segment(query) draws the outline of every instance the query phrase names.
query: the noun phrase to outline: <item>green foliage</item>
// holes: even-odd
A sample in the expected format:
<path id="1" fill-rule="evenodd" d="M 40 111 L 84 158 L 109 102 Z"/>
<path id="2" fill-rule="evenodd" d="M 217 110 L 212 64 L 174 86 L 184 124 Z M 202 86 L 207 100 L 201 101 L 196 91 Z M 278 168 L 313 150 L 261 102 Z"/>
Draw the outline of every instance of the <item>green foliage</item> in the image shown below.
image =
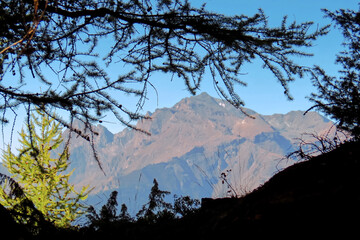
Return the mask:
<path id="1" fill-rule="evenodd" d="M 342 129 L 350 132 L 355 139 L 360 139 L 360 44 L 360 23 L 359 19 L 360 13 L 352 10 L 346 10 L 342 9 L 335 12 L 325 11 L 326 15 L 331 18 L 343 33 L 345 50 L 339 53 L 336 58 L 336 63 L 342 66 L 336 77 L 328 75 L 321 67 L 316 66 L 313 73 L 313 81 L 318 90 L 318 93 L 313 93 L 310 99 L 315 103 L 315 108 L 323 112 L 332 118 L 338 121 L 338 126 Z"/>
<path id="2" fill-rule="evenodd" d="M 60 146 L 63 140 L 61 134 L 61 129 L 57 123 L 43 112 L 37 110 L 36 115 L 32 114 L 26 126 L 26 130 L 22 129 L 20 136 L 21 147 L 17 149 L 19 153 L 16 155 L 12 153 L 9 146 L 3 154 L 3 163 L 13 177 L 21 186 L 27 199 L 33 202 L 36 208 L 44 215 L 45 219 L 60 227 L 68 227 L 78 217 L 84 213 L 85 207 L 79 202 L 86 199 L 88 194 L 87 187 L 82 188 L 81 192 L 76 192 L 73 185 L 69 183 L 69 178 L 73 171 L 66 173 L 69 166 L 69 155 L 67 147 L 58 154 L 57 158 L 50 157 Z M 0 190 L 0 194 L 1 204 L 10 209 L 16 209 L 16 207 L 21 205 L 22 198 L 15 198 L 6 190 L 6 183 Z M 19 218 L 20 223 L 28 220 Z M 16 210 L 21 213 L 21 209 Z M 25 215 L 32 215 L 30 213 Z"/>

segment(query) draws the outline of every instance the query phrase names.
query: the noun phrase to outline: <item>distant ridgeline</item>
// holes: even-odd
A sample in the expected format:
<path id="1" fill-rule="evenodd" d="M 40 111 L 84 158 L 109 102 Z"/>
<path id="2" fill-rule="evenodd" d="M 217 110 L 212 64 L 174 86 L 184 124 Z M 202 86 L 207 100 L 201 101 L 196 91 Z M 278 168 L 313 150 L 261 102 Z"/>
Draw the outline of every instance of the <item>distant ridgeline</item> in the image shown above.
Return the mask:
<path id="1" fill-rule="evenodd" d="M 228 195 L 242 195 L 252 190 L 262 184 L 281 169 L 292 164 L 292 160 L 284 160 L 285 155 L 297 149 L 298 140 L 304 133 L 327 134 L 333 125 L 329 120 L 314 112 L 310 112 L 305 115 L 300 111 L 296 111 L 285 114 L 276 114 L 268 116 L 260 115 L 249 109 L 244 110 L 255 119 L 248 117 L 225 101 L 214 98 L 205 93 L 184 99 L 170 108 L 157 109 L 154 113 L 150 114 L 152 119 L 138 122 L 137 127 L 150 132 L 151 136 L 128 129 L 114 135 L 101 125 L 94 127 L 99 134 L 95 139 L 95 146 L 105 174 L 99 168 L 93 156 L 91 147 L 88 142 L 79 138 L 73 138 L 70 147 L 71 169 L 75 168 L 71 181 L 79 186 L 89 185 L 95 187 L 88 201 L 96 206 L 103 206 L 112 190 L 118 191 L 118 204 L 124 203 L 128 206 L 130 214 L 136 213 L 147 200 L 154 178 L 158 181 L 160 189 L 168 191 L 179 196 L 188 196 L 199 199 L 206 197 L 224 197 Z"/>

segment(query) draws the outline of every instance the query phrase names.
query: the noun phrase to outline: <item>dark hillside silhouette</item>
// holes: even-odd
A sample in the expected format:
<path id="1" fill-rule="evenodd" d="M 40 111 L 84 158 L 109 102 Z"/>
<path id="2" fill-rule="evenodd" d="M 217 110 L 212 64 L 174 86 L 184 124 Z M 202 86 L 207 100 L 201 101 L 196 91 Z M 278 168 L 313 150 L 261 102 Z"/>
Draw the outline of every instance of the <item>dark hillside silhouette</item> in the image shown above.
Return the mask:
<path id="1" fill-rule="evenodd" d="M 356 235 L 359 226 L 360 200 L 360 142 L 347 142 L 336 149 L 306 161 L 300 162 L 278 173 L 262 186 L 242 198 L 203 199 L 201 208 L 181 218 L 175 218 L 167 217 L 165 221 L 148 222 L 140 221 L 125 221 L 113 222 L 106 232 L 96 231 L 89 231 L 85 228 L 78 230 L 54 230 L 42 233 L 33 239 L 56 239 L 57 237 L 69 239 L 100 239 L 105 236 L 118 237 L 122 239 L 184 239 L 188 238 L 199 239 L 224 239 L 236 236 L 247 238 L 274 237 L 282 238 L 305 237 L 311 236 L 324 238 L 338 236 L 343 237 Z M 5 230 L 18 234 L 22 232 L 22 227 L 17 226 L 9 217 L 7 211 L 0 208 L 1 220 Z"/>
<path id="2" fill-rule="evenodd" d="M 360 202 L 360 142 L 347 142 L 336 149 L 306 161 L 300 162 L 278 173 L 262 186 L 242 198 L 202 199 L 201 209 L 180 219 L 161 222 L 154 224 L 134 223 L 126 225 L 122 225 L 117 229 L 113 229 L 112 236 L 121 236 L 125 239 L 228 239 L 235 237 L 258 239 L 262 237 L 273 237 L 293 239 L 299 237 L 319 237 L 323 238 L 339 236 L 343 237 L 352 236 L 357 233 L 359 224 Z M 102 236 L 93 233 L 89 239 L 97 239 Z"/>
<path id="3" fill-rule="evenodd" d="M 307 161 L 296 164 L 277 174 L 261 187 L 241 199 L 226 199 L 214 200 L 207 204 L 203 204 L 202 213 L 199 217 L 203 225 L 203 231 L 199 235 L 222 236 L 226 233 L 230 237 L 233 233 L 243 234 L 254 237 L 267 236 L 280 237 L 305 235 L 318 236 L 350 235 L 356 233 L 360 222 L 358 218 L 360 211 L 360 142 L 349 142 L 330 152 L 319 156 Z M 213 228 L 213 233 L 205 231 Z"/>
<path id="4" fill-rule="evenodd" d="M 0 219 L 1 233 L 3 237 L 7 237 L 13 239 L 21 239 L 21 238 L 25 239 L 30 236 L 30 235 L 25 228 L 21 225 L 17 224 L 7 209 L 1 205 L 0 206 Z"/>

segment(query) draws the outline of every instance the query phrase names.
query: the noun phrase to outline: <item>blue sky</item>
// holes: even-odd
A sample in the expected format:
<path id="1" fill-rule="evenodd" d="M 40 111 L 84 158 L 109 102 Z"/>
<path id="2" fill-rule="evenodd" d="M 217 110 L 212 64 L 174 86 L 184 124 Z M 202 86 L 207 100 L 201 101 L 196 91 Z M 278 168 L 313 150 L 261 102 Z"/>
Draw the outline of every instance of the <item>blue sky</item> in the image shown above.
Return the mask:
<path id="1" fill-rule="evenodd" d="M 334 11 L 341 8 L 357 10 L 359 8 L 358 1 L 352 0 L 239 0 L 190 0 L 190 3 L 195 6 L 200 6 L 206 2 L 206 9 L 226 15 L 253 15 L 258 12 L 259 8 L 263 9 L 268 18 L 269 24 L 275 26 L 280 25 L 284 15 L 288 15 L 288 22 L 298 21 L 296 22 L 312 21 L 315 23 L 313 28 L 309 31 L 314 31 L 318 25 L 321 26 L 331 23 L 330 19 L 325 18 L 321 9 L 324 8 Z M 242 80 L 248 83 L 248 87 L 238 87 L 237 92 L 245 102 L 245 107 L 249 108 L 261 114 L 286 113 L 293 110 L 307 110 L 312 104 L 306 99 L 314 90 L 311 84 L 310 77 L 299 79 L 290 84 L 290 94 L 294 97 L 295 101 L 288 101 L 281 86 L 269 71 L 262 69 L 259 64 L 254 63 L 243 68 Z M 157 108 L 170 107 L 185 97 L 189 97 L 190 95 L 182 81 L 171 81 L 171 76 L 161 75 L 153 75 L 152 82 L 156 88 L 158 95 L 156 94 L 155 90 L 149 89 L 149 98 L 144 107 L 144 112 L 149 111 L 153 112 Z M 336 28 L 332 27 L 330 33 L 315 42 L 315 46 L 307 51 L 314 53 L 314 57 L 298 59 L 296 62 L 310 66 L 316 64 L 322 67 L 330 73 L 336 74 L 335 56 L 341 49 L 342 36 Z M 213 85 L 211 78 L 209 76 L 204 78 L 200 92 L 206 92 L 215 97 L 218 97 Z M 114 133 L 119 132 L 123 127 L 120 123 L 116 123 L 116 119 L 110 118 L 104 119 L 111 123 L 103 123 L 107 128 Z M 5 138 L 0 137 L 0 148 L 3 148 L 3 142 L 8 143 L 11 126 L 3 130 L 6 134 Z M 16 124 L 15 131 L 19 131 L 24 121 L 19 115 Z M 109 69 L 109 74 L 116 77 L 115 70 Z M 14 140 L 19 137 L 14 135 Z"/>
<path id="2" fill-rule="evenodd" d="M 324 8 L 333 11 L 341 8 L 357 10 L 359 8 L 358 1 L 352 0 L 339 1 L 335 0 L 252 0 L 192 0 L 189 2 L 195 6 L 200 6 L 205 2 L 208 10 L 228 15 L 252 15 L 258 12 L 259 8 L 263 9 L 268 18 L 270 26 L 280 26 L 283 16 L 288 15 L 288 22 L 298 21 L 298 23 L 308 21 L 313 21 L 315 26 L 309 31 L 313 31 L 319 26 L 323 26 L 331 23 L 330 18 L 324 18 L 324 13 L 320 10 Z M 249 84 L 247 87 L 239 87 L 237 92 L 245 102 L 245 107 L 252 109 L 261 114 L 286 113 L 293 110 L 306 110 L 313 105 L 305 98 L 314 91 L 309 76 L 302 79 L 298 79 L 293 83 L 290 84 L 290 93 L 294 97 L 294 101 L 288 101 L 281 86 L 269 71 L 261 68 L 260 64 L 254 63 L 243 68 L 244 75 L 240 78 Z M 318 65 L 324 68 L 329 73 L 336 74 L 335 56 L 342 48 L 341 44 L 343 39 L 341 33 L 335 28 L 331 26 L 331 31 L 328 35 L 323 37 L 316 41 L 314 47 L 307 50 L 315 55 L 310 58 L 299 58 L 297 62 L 309 66 Z M 166 76 L 162 76 L 161 84 L 154 82 L 157 88 L 158 98 L 154 97 L 149 100 L 143 109 L 153 111 L 155 108 L 170 107 L 183 98 L 190 96 L 182 82 L 170 82 Z M 214 97 L 218 96 L 213 87 L 212 82 L 208 76 L 208 82 L 205 78 L 201 87 L 201 91 L 207 92 Z"/>
<path id="3" fill-rule="evenodd" d="M 261 7 L 269 18 L 270 25 L 280 25 L 284 15 L 288 15 L 289 22 L 296 20 L 297 22 L 308 21 L 314 21 L 313 31 L 318 25 L 323 26 L 331 23 L 330 19 L 324 17 L 320 9 L 325 8 L 330 10 L 334 10 L 342 8 L 358 9 L 358 1 L 348 0 L 344 1 L 330 0 L 266 0 L 210 0 L 206 1 L 202 0 L 191 0 L 191 4 L 199 6 L 205 2 L 207 3 L 207 9 L 227 15 L 254 15 Z M 303 79 L 299 79 L 295 82 L 290 84 L 290 92 L 295 99 L 294 101 L 289 101 L 283 94 L 283 89 L 274 77 L 267 70 L 263 70 L 259 64 L 254 63 L 243 68 L 244 75 L 240 78 L 249 84 L 247 87 L 239 87 L 238 92 L 240 96 L 245 102 L 247 108 L 250 108 L 262 114 L 285 113 L 292 110 L 306 110 L 312 105 L 305 97 L 310 95 L 313 90 L 309 76 Z M 298 62 L 311 66 L 315 64 L 319 65 L 328 71 L 336 74 L 334 62 L 335 56 L 341 49 L 342 36 L 337 29 L 331 28 L 331 33 L 315 42 L 315 46 L 307 51 L 314 53 L 314 57 L 298 59 Z M 159 98 L 158 107 L 170 107 L 184 97 L 189 96 L 182 83 L 171 82 L 158 87 Z M 201 91 L 206 91 L 211 95 L 216 97 L 217 95 L 213 88 L 212 82 L 205 79 L 201 87 Z M 155 106 L 150 100 L 146 106 L 152 112 Z"/>

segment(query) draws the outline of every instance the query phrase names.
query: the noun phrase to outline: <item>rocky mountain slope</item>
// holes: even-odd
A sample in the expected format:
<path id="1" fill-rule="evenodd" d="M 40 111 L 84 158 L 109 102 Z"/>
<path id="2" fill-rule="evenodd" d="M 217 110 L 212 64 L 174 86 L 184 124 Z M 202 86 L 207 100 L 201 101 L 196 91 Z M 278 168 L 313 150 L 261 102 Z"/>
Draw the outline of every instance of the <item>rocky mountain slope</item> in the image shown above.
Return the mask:
<path id="1" fill-rule="evenodd" d="M 149 113 L 151 120 L 139 122 L 138 127 L 150 132 L 151 136 L 127 129 L 114 135 L 101 125 L 95 126 L 95 131 L 99 133 L 95 138 L 95 146 L 101 161 L 105 175 L 99 168 L 92 155 L 92 150 L 89 144 L 79 138 L 73 139 L 71 143 L 71 160 L 72 168 L 76 168 L 72 181 L 80 186 L 88 184 L 95 187 L 92 197 L 93 201 L 102 196 L 108 196 L 109 191 L 115 190 L 119 192 L 120 202 L 126 203 L 130 209 L 139 209 L 146 199 L 154 178 L 158 179 L 161 189 L 180 195 L 188 195 L 194 198 L 211 197 L 222 197 L 232 194 L 241 195 L 254 189 L 274 175 L 279 170 L 294 163 L 290 161 L 281 161 L 285 155 L 296 148 L 296 138 L 305 132 L 321 134 L 326 133 L 333 124 L 315 112 L 310 112 L 304 116 L 303 112 L 297 111 L 286 114 L 277 114 L 269 116 L 262 116 L 251 110 L 245 109 L 254 119 L 248 117 L 225 101 L 210 97 L 205 92 L 197 96 L 186 98 L 170 108 L 157 109 L 154 113 Z M 221 173 L 225 173 L 227 180 L 235 191 L 229 192 L 226 184 L 222 184 L 220 177 Z"/>

